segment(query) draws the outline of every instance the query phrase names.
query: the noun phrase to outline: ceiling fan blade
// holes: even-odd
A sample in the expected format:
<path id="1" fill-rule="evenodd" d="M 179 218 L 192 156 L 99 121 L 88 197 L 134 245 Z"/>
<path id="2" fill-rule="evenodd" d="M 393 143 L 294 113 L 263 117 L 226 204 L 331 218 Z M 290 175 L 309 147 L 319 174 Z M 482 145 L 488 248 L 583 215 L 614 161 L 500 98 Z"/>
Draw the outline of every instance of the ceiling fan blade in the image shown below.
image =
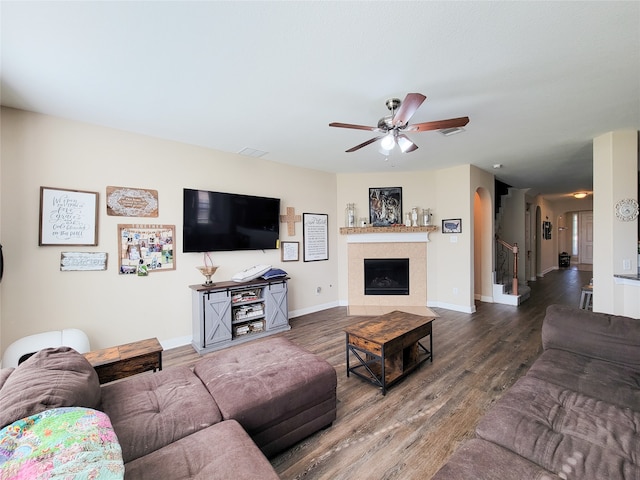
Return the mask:
<path id="1" fill-rule="evenodd" d="M 353 152 L 370 144 L 384 137 L 384 134 L 383 136 L 379 136 L 371 139 L 363 143 L 351 148 L 345 151 L 348 153 Z"/>
<path id="2" fill-rule="evenodd" d="M 410 119 L 415 113 L 422 103 L 425 101 L 426 97 L 419 93 L 409 93 L 402 102 L 399 108 L 393 118 L 393 126 L 402 126 L 407 124 Z"/>
<path id="3" fill-rule="evenodd" d="M 334 127 L 346 128 L 355 129 L 366 130 L 371 131 L 375 131 L 379 130 L 378 127 L 368 126 L 357 125 L 344 123 L 337 122 L 333 122 L 329 124 L 329 126 Z"/>
<path id="4" fill-rule="evenodd" d="M 413 143 L 407 136 L 403 134 L 399 134 L 396 138 L 397 143 L 403 153 L 409 153 L 414 151 L 418 149 L 418 146 Z"/>
<path id="5" fill-rule="evenodd" d="M 422 131 L 439 130 L 448 128 L 463 127 L 469 123 L 469 117 L 460 117 L 458 118 L 428 122 L 410 125 L 405 128 L 405 131 L 416 131 L 420 132 Z"/>

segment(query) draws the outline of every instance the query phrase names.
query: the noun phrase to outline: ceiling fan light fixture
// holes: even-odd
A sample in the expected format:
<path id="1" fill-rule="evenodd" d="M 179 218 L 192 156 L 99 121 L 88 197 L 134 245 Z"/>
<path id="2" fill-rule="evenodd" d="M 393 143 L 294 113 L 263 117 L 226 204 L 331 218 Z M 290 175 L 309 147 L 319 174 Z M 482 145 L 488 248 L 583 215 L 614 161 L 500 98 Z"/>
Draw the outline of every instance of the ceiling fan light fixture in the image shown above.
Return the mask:
<path id="1" fill-rule="evenodd" d="M 346 153 L 354 152 L 368 145 L 375 143 L 383 150 L 387 152 L 393 151 L 397 143 L 404 153 L 414 152 L 418 147 L 412 140 L 406 137 L 405 133 L 412 132 L 439 131 L 444 135 L 450 135 L 464 131 L 463 127 L 469 123 L 469 117 L 450 118 L 442 120 L 410 124 L 410 120 L 427 97 L 419 93 L 408 93 L 403 101 L 395 97 L 386 101 L 386 105 L 391 114 L 381 118 L 378 122 L 377 127 L 372 126 L 335 122 L 329 123 L 330 127 L 346 128 L 376 132 L 380 134 L 367 141 L 348 149 Z M 401 137 L 406 140 L 401 142 Z"/>
<path id="2" fill-rule="evenodd" d="M 389 151 L 393 149 L 395 144 L 395 139 L 392 132 L 389 132 L 381 141 L 381 146 L 384 150 Z"/>
<path id="3" fill-rule="evenodd" d="M 412 147 L 413 143 L 406 138 L 401 136 L 397 138 L 397 141 L 398 145 L 403 153 L 405 153 Z"/>

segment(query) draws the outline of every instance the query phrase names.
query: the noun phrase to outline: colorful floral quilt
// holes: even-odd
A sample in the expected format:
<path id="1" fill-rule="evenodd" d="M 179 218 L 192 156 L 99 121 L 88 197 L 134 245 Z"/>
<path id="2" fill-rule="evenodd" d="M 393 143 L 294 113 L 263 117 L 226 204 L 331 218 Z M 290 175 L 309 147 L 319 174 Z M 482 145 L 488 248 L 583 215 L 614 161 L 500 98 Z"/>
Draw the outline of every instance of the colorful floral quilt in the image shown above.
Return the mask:
<path id="1" fill-rule="evenodd" d="M 67 407 L 48 410 L 19 420 L 0 430 L 0 480 L 43 480 L 47 479 L 68 480 L 107 480 L 124 478 L 124 468 L 120 446 L 108 416 L 102 412 L 88 408 Z"/>

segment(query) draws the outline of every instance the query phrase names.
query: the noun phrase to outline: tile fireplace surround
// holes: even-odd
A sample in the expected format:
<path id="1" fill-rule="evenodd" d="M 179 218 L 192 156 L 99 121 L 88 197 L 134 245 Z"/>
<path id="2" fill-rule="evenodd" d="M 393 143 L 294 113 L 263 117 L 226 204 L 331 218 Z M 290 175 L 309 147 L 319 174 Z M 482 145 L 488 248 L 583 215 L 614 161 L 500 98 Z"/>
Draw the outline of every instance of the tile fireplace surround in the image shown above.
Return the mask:
<path id="1" fill-rule="evenodd" d="M 348 293 L 349 315 L 381 315 L 396 310 L 400 310 L 422 315 L 433 315 L 432 311 L 426 307 L 427 253 L 428 234 L 437 227 L 389 228 L 371 227 L 366 229 L 341 229 L 341 233 L 347 235 L 348 269 Z M 364 258 L 409 258 L 409 295 L 364 295 Z"/>

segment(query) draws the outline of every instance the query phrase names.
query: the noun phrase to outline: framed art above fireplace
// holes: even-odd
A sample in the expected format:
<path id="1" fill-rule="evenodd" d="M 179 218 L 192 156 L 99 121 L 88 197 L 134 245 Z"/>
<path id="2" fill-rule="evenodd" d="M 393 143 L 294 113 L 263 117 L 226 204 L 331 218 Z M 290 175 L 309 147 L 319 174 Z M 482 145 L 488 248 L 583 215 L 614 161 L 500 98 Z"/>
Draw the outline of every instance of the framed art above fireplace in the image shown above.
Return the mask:
<path id="1" fill-rule="evenodd" d="M 402 187 L 384 187 L 382 188 L 369 188 L 369 202 L 370 224 L 375 227 L 398 225 L 402 223 Z"/>

